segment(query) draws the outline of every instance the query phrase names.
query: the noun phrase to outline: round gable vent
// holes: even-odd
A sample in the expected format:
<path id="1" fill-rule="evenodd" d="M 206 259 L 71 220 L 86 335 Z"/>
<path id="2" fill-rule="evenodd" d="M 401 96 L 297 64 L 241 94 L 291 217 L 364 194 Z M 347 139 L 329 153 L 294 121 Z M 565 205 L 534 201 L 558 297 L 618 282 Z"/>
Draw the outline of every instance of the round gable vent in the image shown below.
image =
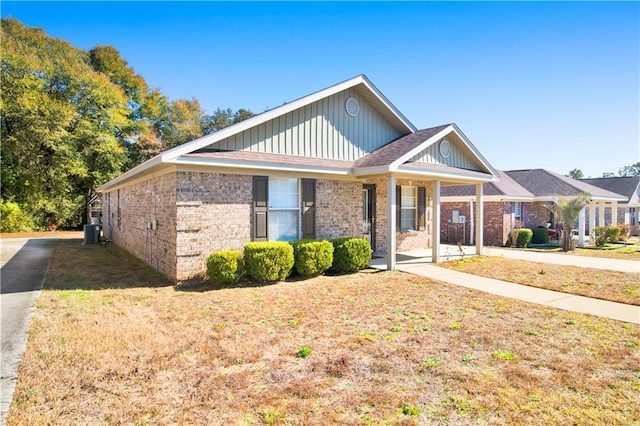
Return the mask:
<path id="1" fill-rule="evenodd" d="M 355 98 L 351 97 L 347 99 L 345 103 L 345 107 L 346 111 L 349 116 L 354 117 L 358 115 L 360 110 L 359 102 Z"/>
<path id="2" fill-rule="evenodd" d="M 451 146 L 448 140 L 444 139 L 440 142 L 439 149 L 440 153 L 444 158 L 448 158 L 450 154 L 451 150 Z"/>

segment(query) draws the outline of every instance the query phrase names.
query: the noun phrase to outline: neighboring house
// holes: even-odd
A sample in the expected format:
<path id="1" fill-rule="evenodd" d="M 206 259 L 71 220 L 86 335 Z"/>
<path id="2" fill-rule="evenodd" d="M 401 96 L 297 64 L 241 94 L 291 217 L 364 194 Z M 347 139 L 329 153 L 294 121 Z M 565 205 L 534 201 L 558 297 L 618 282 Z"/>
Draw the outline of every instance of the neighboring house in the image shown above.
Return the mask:
<path id="1" fill-rule="evenodd" d="M 618 177 L 581 179 L 581 181 L 594 186 L 613 192 L 620 194 L 628 198 L 628 201 L 618 203 L 617 210 L 617 223 L 631 225 L 637 229 L 640 224 L 640 176 L 634 176 L 632 177 Z M 605 211 L 605 222 L 610 219 L 610 210 Z M 595 222 L 599 224 L 599 213 L 597 210 Z"/>
<path id="2" fill-rule="evenodd" d="M 619 202 L 626 200 L 625 196 L 543 169 L 498 171 L 500 181 L 484 183 L 484 244 L 489 245 L 507 245 L 509 231 L 517 226 L 529 228 L 542 227 L 555 230 L 558 221 L 547 207 L 558 197 L 574 197 L 584 192 L 589 192 L 591 196 L 589 205 L 584 211 L 593 210 L 597 206 L 603 207 L 607 204 L 614 206 Z M 473 188 L 468 186 L 443 187 L 441 195 L 442 208 L 441 237 L 442 241 L 455 242 L 473 242 L 470 225 L 455 224 L 455 218 L 463 214 L 466 218 L 473 210 Z M 583 228 L 579 235 L 579 244 L 584 244 L 584 235 L 589 233 Z M 582 215 L 577 228 L 585 226 L 586 216 Z"/>
<path id="3" fill-rule="evenodd" d="M 187 280 L 204 274 L 206 258 L 211 252 L 224 249 L 241 250 L 247 242 L 355 236 L 368 238 L 376 252 L 386 255 L 388 269 L 395 269 L 396 251 L 430 248 L 437 262 L 440 242 L 440 188 L 449 185 L 472 184 L 477 191 L 476 199 L 482 204 L 482 183 L 497 180 L 497 173 L 454 123 L 419 131 L 365 76 L 361 75 L 263 113 L 219 131 L 162 153 L 98 188 L 103 195 L 104 235 L 175 281 Z M 476 251 L 480 252 L 482 244 L 482 210 L 478 209 Z"/>

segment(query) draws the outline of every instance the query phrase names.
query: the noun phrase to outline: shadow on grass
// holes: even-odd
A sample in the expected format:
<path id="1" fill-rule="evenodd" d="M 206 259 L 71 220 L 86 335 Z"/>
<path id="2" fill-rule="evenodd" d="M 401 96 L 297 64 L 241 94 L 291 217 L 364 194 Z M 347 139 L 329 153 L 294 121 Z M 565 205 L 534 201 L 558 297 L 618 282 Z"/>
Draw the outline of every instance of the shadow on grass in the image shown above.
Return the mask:
<path id="1" fill-rule="evenodd" d="M 82 239 L 71 239 L 67 240 L 59 240 L 51 260 L 50 266 L 44 284 L 44 289 L 53 290 L 70 290 L 79 289 L 88 290 L 162 287 L 174 285 L 170 280 L 143 262 L 115 244 L 109 244 L 105 246 L 98 244 L 83 245 Z"/>
<path id="2" fill-rule="evenodd" d="M 197 292 L 201 293 L 206 292 L 227 289 L 240 289 L 265 287 L 280 283 L 292 283 L 308 281 L 318 276 L 304 277 L 297 275 L 293 275 L 282 281 L 278 281 L 264 282 L 254 281 L 247 277 L 235 283 L 227 284 L 213 283 L 208 280 L 201 280 L 190 282 L 186 282 L 176 285 L 176 290 L 186 292 Z M 344 273 L 332 271 L 328 271 L 321 275 L 330 277 L 351 276 L 357 274 L 376 274 L 384 271 L 372 268 L 368 268 L 360 271 L 348 273 Z"/>

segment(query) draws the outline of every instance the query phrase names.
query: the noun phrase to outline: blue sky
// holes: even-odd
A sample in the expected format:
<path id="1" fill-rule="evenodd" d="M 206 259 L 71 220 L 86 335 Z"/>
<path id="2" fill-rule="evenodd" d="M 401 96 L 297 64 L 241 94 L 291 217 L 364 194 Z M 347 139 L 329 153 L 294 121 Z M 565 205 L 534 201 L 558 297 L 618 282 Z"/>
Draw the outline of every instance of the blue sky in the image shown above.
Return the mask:
<path id="1" fill-rule="evenodd" d="M 50 36 L 60 37 L 85 50 L 99 44 L 115 46 L 136 72 L 171 98 L 197 98 L 208 113 L 218 108 L 248 108 L 258 113 L 360 74 L 366 74 L 400 111 L 420 129 L 454 121 L 496 169 L 546 168 L 564 174 L 575 167 L 594 178 L 640 160 L 640 2 L 543 2 L 449 2 L 261 3 L 179 2 L 2 2 L 2 17 L 12 16 L 27 25 L 43 28 Z"/>

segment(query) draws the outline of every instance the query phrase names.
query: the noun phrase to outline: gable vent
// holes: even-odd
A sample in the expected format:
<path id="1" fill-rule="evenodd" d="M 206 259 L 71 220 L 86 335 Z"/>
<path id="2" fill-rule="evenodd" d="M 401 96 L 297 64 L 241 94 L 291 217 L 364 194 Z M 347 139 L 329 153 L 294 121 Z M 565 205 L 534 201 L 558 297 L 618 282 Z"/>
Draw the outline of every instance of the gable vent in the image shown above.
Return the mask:
<path id="1" fill-rule="evenodd" d="M 359 102 L 355 98 L 351 97 L 347 99 L 345 103 L 345 107 L 346 111 L 349 116 L 354 117 L 358 115 L 360 110 Z"/>
<path id="2" fill-rule="evenodd" d="M 443 139 L 440 143 L 439 148 L 440 153 L 444 158 L 448 158 L 451 152 L 451 147 L 450 143 L 447 139 Z"/>

